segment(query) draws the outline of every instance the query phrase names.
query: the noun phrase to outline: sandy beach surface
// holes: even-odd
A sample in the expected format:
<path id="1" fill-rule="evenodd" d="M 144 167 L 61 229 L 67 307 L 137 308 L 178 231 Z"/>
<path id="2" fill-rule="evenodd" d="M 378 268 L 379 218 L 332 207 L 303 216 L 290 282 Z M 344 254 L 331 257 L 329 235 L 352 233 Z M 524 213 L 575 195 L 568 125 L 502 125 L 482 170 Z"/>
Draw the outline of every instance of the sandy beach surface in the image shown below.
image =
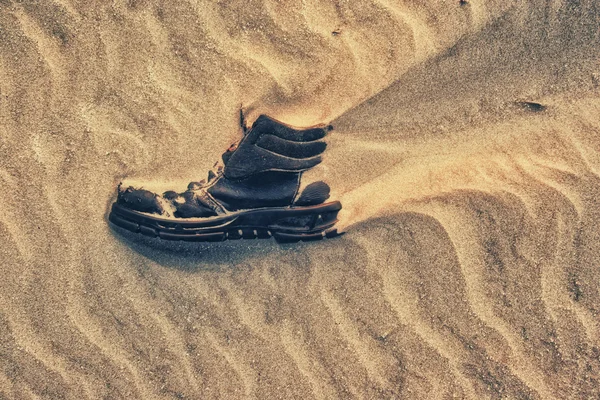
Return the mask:
<path id="1" fill-rule="evenodd" d="M 0 0 L 0 399 L 599 399 L 600 395 L 600 6 L 597 0 L 284 0 L 122 0 L 106 1 L 54 0 L 36 1 Z M 242 106 L 250 122 L 262 113 L 298 126 L 333 123 L 323 170 L 343 207 L 344 236 L 323 242 L 280 245 L 271 240 L 197 244 L 165 243 L 110 228 L 106 217 L 118 183 L 125 178 L 173 183 L 199 180 L 241 132 L 237 118 Z"/>

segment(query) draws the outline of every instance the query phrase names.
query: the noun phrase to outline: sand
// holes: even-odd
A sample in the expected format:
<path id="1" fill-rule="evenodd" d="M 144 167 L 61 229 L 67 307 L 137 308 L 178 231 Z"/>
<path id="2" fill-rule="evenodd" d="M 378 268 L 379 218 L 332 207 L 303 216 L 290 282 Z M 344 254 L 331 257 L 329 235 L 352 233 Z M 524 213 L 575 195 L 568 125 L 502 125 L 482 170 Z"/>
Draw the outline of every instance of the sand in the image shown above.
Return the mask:
<path id="1" fill-rule="evenodd" d="M 43 1 L 0 0 L 0 399 L 207 399 L 211 398 L 580 399 L 600 398 L 600 7 L 596 0 L 466 1 L 435 0 L 295 1 L 255 0 L 213 2 L 189 0 Z M 118 182 L 125 178 L 169 182 L 198 180 L 239 136 L 238 113 L 242 106 L 250 121 L 262 113 L 299 126 L 333 122 L 325 168 L 336 197 L 343 201 L 345 236 L 316 243 L 280 246 L 273 241 L 246 241 L 188 245 L 139 238 L 108 226 L 106 216 Z"/>

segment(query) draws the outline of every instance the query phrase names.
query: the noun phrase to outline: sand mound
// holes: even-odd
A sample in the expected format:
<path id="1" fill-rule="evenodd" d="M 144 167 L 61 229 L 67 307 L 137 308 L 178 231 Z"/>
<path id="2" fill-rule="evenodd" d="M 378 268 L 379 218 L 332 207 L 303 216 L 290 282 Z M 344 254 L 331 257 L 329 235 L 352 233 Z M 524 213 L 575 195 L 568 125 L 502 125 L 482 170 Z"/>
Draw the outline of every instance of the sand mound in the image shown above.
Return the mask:
<path id="1" fill-rule="evenodd" d="M 598 60 L 600 9 L 594 0 L 506 2 L 502 1 L 370 1 L 352 2 L 244 0 L 223 3 L 192 1 L 30 2 L 0 0 L 0 274 L 0 398 L 433 398 L 592 398 L 600 396 L 599 258 L 600 192 L 600 71 Z M 241 105 L 251 119 L 264 112 L 297 126 L 333 121 L 327 165 L 330 182 L 344 204 L 346 235 L 336 240 L 284 247 L 267 240 L 191 246 L 140 239 L 109 228 L 105 216 L 116 185 L 123 177 L 175 182 L 199 178 L 240 134 L 237 115 Z"/>

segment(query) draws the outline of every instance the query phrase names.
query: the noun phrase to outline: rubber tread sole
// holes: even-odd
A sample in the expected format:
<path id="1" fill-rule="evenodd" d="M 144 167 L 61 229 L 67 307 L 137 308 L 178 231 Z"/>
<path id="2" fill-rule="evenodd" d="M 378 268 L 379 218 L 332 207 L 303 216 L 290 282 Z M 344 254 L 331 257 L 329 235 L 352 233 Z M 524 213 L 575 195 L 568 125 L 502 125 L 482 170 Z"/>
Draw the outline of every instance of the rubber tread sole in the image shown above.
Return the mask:
<path id="1" fill-rule="evenodd" d="M 190 218 L 182 219 L 166 218 L 135 211 L 114 203 L 109 216 L 109 221 L 116 226 L 123 228 L 129 231 L 151 237 L 174 241 L 209 242 L 218 242 L 228 240 L 251 239 L 267 239 L 273 236 L 279 243 L 292 243 L 302 241 L 311 241 L 335 237 L 340 235 L 334 225 L 338 222 L 337 215 L 342 206 L 338 201 L 318 205 L 302 207 L 298 206 L 245 210 L 233 212 L 223 216 L 204 218 Z"/>

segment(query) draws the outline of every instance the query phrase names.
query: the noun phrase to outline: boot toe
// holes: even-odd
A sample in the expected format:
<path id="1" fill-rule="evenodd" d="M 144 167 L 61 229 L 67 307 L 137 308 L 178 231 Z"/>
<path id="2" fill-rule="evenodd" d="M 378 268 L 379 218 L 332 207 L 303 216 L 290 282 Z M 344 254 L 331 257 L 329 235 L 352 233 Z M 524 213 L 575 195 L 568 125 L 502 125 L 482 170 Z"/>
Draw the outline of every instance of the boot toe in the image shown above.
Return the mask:
<path id="1" fill-rule="evenodd" d="M 178 205 L 175 213 L 175 217 L 184 218 L 202 218 L 214 216 L 215 214 L 213 211 L 197 204 L 183 203 L 185 204 Z"/>
<path id="2" fill-rule="evenodd" d="M 216 214 L 213 209 L 201 202 L 196 191 L 188 190 L 182 193 L 178 193 L 172 190 L 166 191 L 162 195 L 150 190 L 144 189 L 140 186 L 135 186 L 131 185 L 125 186 L 121 184 L 118 188 L 118 194 L 117 203 L 127 208 L 135 211 L 154 214 L 158 214 L 164 217 L 185 218 L 194 218 L 215 216 Z"/>
<path id="3" fill-rule="evenodd" d="M 136 211 L 161 214 L 163 210 L 158 199 L 158 195 L 150 191 L 142 189 L 137 189 L 130 186 L 124 190 L 119 189 L 117 202 L 126 207 Z"/>

